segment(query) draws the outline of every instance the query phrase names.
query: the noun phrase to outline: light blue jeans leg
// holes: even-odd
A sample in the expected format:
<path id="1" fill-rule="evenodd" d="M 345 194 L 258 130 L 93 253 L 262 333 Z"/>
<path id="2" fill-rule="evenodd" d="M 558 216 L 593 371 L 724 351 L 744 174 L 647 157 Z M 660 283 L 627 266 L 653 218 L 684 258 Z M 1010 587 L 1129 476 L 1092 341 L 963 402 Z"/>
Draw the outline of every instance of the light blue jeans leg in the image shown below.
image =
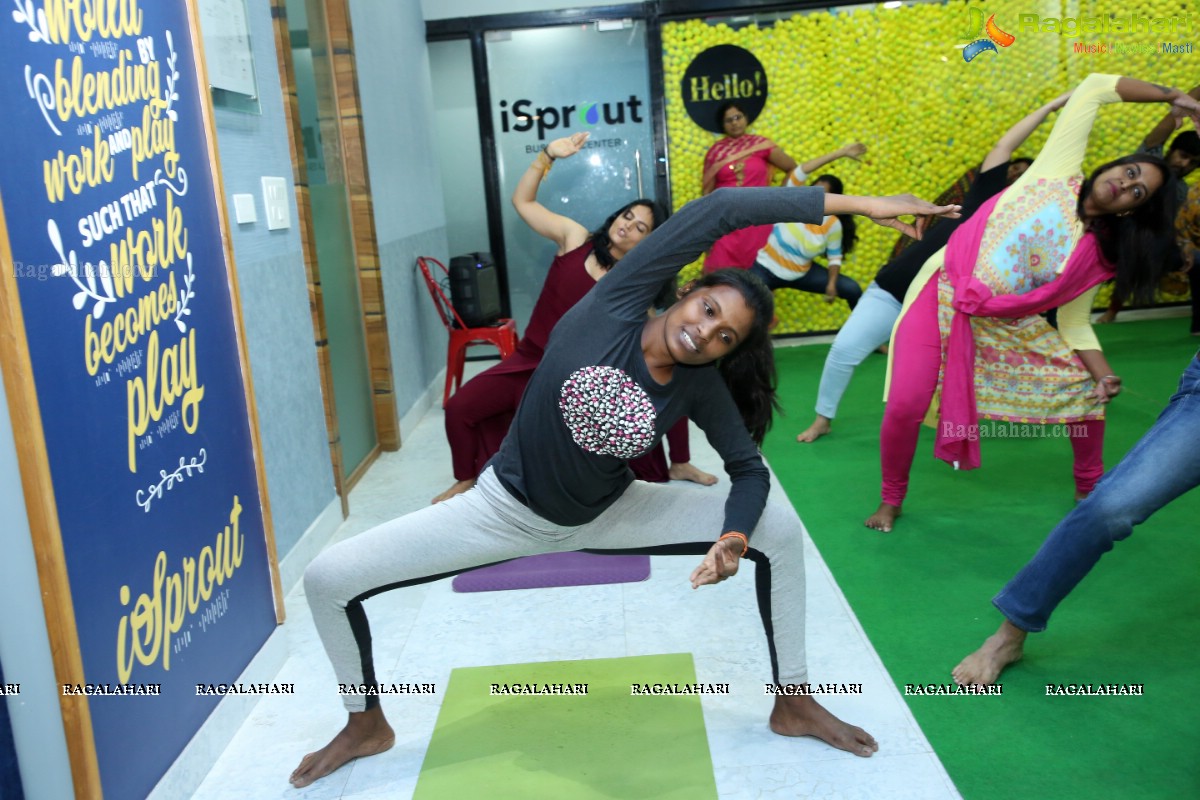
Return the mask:
<path id="1" fill-rule="evenodd" d="M 816 413 L 830 419 L 835 418 L 840 401 L 858 365 L 877 348 L 888 341 L 901 309 L 901 303 L 888 292 L 872 281 L 848 319 L 838 333 L 825 362 L 818 392 Z"/>
<path id="2" fill-rule="evenodd" d="M 1034 557 L 993 600 L 994 605 L 1017 627 L 1033 633 L 1045 630 L 1050 614 L 1115 543 L 1130 536 L 1134 527 L 1183 494 L 1200 484 L 1200 373 L 1200 355 L 1186 368 L 1177 391 L 1151 428 L 1112 470 L 1097 483 L 1093 492 L 1057 525 Z"/>

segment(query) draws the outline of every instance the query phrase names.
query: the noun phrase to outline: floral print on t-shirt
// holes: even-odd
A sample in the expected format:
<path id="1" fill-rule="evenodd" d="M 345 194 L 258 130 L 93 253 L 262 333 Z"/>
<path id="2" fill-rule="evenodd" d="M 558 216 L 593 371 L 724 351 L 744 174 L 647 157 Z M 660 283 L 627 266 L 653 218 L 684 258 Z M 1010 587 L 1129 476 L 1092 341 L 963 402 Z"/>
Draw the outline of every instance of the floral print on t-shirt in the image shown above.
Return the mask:
<path id="1" fill-rule="evenodd" d="M 563 419 L 575 442 L 587 452 L 625 459 L 637 458 L 651 448 L 655 442 L 656 411 L 645 390 L 623 370 L 608 366 L 591 366 L 578 369 L 567 378 L 560 391 L 559 406 Z"/>

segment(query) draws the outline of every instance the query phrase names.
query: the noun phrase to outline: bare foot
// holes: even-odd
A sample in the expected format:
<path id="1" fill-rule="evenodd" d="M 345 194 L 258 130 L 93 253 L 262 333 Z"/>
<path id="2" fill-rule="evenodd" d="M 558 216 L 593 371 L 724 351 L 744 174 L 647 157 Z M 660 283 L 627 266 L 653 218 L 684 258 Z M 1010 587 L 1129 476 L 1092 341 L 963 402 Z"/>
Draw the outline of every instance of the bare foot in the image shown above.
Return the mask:
<path id="1" fill-rule="evenodd" d="M 679 463 L 672 463 L 669 468 L 669 478 L 672 480 L 685 480 L 708 486 L 715 485 L 718 481 L 718 477 L 709 473 L 700 470 L 689 462 L 681 462 Z"/>
<path id="2" fill-rule="evenodd" d="M 1088 497 L 1091 491 L 1083 491 L 1076 489 L 1074 497 L 1076 503 L 1080 502 Z"/>
<path id="3" fill-rule="evenodd" d="M 895 521 L 901 514 L 901 507 L 883 502 L 882 501 L 879 507 L 874 514 L 867 518 L 864 523 L 866 527 L 884 532 L 891 532 Z"/>
<path id="4" fill-rule="evenodd" d="M 883 355 L 888 355 L 889 351 L 889 343 L 883 343 L 875 350 L 879 353 Z"/>
<path id="5" fill-rule="evenodd" d="M 333 772 L 351 760 L 384 752 L 394 745 L 394 733 L 384 717 L 380 706 L 363 712 L 351 712 L 345 727 L 321 750 L 305 755 L 300 764 L 291 774 L 289 781 L 296 788 L 304 787 Z"/>
<path id="6" fill-rule="evenodd" d="M 797 441 L 803 443 L 809 443 L 814 442 L 819 438 L 831 432 L 831 422 L 829 418 L 818 414 L 809 428 L 797 435 Z"/>
<path id="7" fill-rule="evenodd" d="M 456 481 L 452 486 L 431 500 L 431 504 L 436 504 L 444 501 L 454 496 L 465 492 L 474 487 L 476 480 L 474 479 Z"/>
<path id="8" fill-rule="evenodd" d="M 1005 619 L 996 633 L 989 637 L 979 649 L 967 657 L 952 670 L 952 676 L 958 685 L 992 685 L 1005 667 L 1021 659 L 1027 633 Z"/>
<path id="9" fill-rule="evenodd" d="M 878 744 L 872 736 L 862 729 L 844 722 L 834 716 L 808 695 L 792 696 L 776 695 L 775 702 L 769 721 L 771 730 L 782 736 L 814 736 L 834 747 L 864 757 L 869 757 L 878 751 Z"/>
<path id="10" fill-rule="evenodd" d="M 1118 312 L 1108 310 L 1097 317 L 1095 321 L 1096 324 L 1107 324 L 1115 321 Z"/>

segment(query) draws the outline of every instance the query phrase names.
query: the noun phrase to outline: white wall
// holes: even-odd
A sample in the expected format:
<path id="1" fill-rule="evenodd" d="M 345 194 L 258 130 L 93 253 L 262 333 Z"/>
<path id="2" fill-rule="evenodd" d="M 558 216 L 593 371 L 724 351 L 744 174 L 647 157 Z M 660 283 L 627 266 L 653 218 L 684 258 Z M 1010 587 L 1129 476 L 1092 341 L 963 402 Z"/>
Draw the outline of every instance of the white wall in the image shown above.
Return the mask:
<path id="1" fill-rule="evenodd" d="M 465 17 L 554 10 L 613 5 L 611 0 L 426 0 L 421 0 L 421 6 L 425 20 L 447 19 Z"/>

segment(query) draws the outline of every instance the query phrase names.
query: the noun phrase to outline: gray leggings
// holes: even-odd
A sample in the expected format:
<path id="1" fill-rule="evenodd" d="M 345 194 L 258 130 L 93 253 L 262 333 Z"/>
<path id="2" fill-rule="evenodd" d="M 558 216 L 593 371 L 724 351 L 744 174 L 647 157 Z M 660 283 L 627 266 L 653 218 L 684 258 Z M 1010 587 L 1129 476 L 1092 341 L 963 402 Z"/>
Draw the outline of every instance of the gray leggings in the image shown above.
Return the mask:
<path id="1" fill-rule="evenodd" d="M 303 581 L 315 624 L 340 684 L 375 684 L 370 634 L 362 600 L 391 589 L 431 581 L 484 565 L 540 553 L 570 551 L 703 555 L 714 541 L 704 536 L 723 520 L 725 493 L 692 484 L 656 484 L 634 481 L 622 496 L 594 521 L 574 528 L 547 522 L 511 496 L 488 467 L 474 489 L 380 525 L 323 551 L 307 568 Z M 803 554 L 804 527 L 786 498 L 769 499 L 753 534 L 747 558 L 754 562 L 757 599 L 767 637 L 774 683 L 797 684 L 807 682 L 804 639 L 805 593 Z M 343 695 L 344 706 L 353 713 L 379 704 L 375 696 Z"/>

